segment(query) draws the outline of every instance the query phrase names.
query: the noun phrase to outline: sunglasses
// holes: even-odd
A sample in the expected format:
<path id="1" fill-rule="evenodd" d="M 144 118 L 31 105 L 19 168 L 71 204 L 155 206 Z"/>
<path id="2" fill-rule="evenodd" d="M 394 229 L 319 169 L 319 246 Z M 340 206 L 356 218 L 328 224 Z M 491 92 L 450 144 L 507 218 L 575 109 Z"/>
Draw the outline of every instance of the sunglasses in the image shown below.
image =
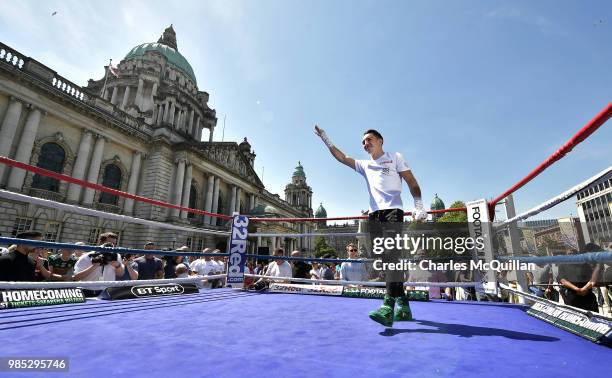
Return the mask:
<path id="1" fill-rule="evenodd" d="M 355 249 L 349 249 L 350 252 L 356 252 L 359 250 Z"/>

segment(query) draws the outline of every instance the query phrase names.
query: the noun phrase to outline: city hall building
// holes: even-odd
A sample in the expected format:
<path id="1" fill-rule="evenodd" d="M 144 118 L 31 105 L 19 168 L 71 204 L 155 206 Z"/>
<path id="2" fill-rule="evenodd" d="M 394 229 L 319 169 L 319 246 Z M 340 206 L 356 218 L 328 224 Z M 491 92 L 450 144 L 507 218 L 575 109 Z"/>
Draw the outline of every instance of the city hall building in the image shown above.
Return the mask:
<path id="1" fill-rule="evenodd" d="M 299 164 L 285 189 L 285 199 L 267 191 L 254 169 L 255 154 L 246 137 L 241 143 L 212 141 L 217 120 L 216 112 L 208 106 L 209 93 L 199 90 L 195 73 L 187 60 L 179 51 L 174 29 L 170 25 L 156 43 L 145 43 L 132 48 L 116 67 L 105 67 L 106 76 L 99 80 L 90 80 L 85 88 L 77 85 L 35 59 L 23 55 L 16 49 L 0 43 L 0 155 L 55 172 L 156 200 L 215 213 L 230 214 L 237 212 L 264 217 L 312 217 L 312 190 L 307 183 L 303 167 Z M 95 243 L 100 232 L 111 231 L 119 233 L 121 247 L 140 247 L 147 241 L 155 241 L 162 247 L 174 248 L 187 244 L 195 251 L 207 247 L 224 247 L 227 237 L 170 230 L 89 216 L 19 201 L 0 200 L 0 234 L 7 237 L 28 229 L 41 231 L 47 241 Z M 0 189 L 87 208 L 182 226 L 213 230 L 229 230 L 228 221 L 135 201 L 0 164 Z M 304 237 L 251 238 L 250 250 L 254 251 L 259 247 L 311 250 L 312 241 Z M 269 222 L 256 224 L 252 231 L 295 233 L 311 232 L 315 225 Z"/>

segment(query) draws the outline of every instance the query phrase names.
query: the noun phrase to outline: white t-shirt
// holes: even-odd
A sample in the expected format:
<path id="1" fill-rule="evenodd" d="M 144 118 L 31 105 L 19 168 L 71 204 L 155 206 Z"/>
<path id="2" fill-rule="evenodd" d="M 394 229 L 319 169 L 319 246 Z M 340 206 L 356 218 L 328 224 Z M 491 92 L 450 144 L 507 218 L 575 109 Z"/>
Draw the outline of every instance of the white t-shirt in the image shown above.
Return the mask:
<path id="1" fill-rule="evenodd" d="M 213 267 L 212 269 L 213 273 L 221 274 L 224 272 L 225 268 L 225 264 L 223 261 L 219 261 L 211 260 L 212 266 Z"/>
<path id="2" fill-rule="evenodd" d="M 103 266 L 99 266 L 81 280 L 84 281 L 116 281 L 116 275 L 115 268 L 110 264 L 108 264 Z M 79 258 L 75 264 L 74 269 L 74 273 L 76 274 L 85 270 L 92 265 L 90 256 L 89 255 L 95 252 L 90 252 L 84 254 Z M 121 261 L 121 257 L 118 253 L 118 260 Z"/>
<path id="3" fill-rule="evenodd" d="M 395 153 L 391 154 L 386 152 L 379 158 L 375 160 L 355 160 L 355 170 L 363 176 L 366 181 L 370 197 L 370 212 L 387 209 L 403 208 L 401 196 L 402 182 L 402 178 L 398 173 L 411 170 L 400 153 Z"/>
<path id="4" fill-rule="evenodd" d="M 275 277 L 292 277 L 292 269 L 290 265 L 287 261 L 283 261 L 279 266 L 275 260 L 269 264 L 267 269 L 266 276 Z"/>
<path id="5" fill-rule="evenodd" d="M 216 266 L 215 266 L 213 261 L 209 260 L 210 261 L 203 261 L 205 260 L 198 259 L 192 263 L 191 270 L 196 272 L 200 275 L 207 275 L 211 274 L 211 273 Z"/>
<path id="6" fill-rule="evenodd" d="M 200 273 L 199 272 L 200 266 L 205 264 L 205 262 L 203 259 L 199 258 L 190 263 L 189 265 L 189 269 L 192 271 Z"/>

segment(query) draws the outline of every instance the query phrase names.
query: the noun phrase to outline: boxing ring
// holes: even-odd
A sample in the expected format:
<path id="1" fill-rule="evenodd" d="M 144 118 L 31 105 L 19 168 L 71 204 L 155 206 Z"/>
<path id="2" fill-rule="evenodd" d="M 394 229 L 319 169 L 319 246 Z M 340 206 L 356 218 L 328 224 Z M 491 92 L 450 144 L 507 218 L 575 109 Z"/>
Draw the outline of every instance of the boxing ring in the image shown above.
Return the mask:
<path id="1" fill-rule="evenodd" d="M 595 344 L 525 314 L 525 306 L 479 302 L 411 302 L 416 321 L 398 323 L 386 329 L 368 319 L 366 313 L 380 304 L 380 300 L 284 294 L 257 294 L 226 289 L 203 290 L 199 293 L 180 297 L 112 302 L 91 299 L 82 304 L 8 310 L 0 313 L 0 335 L 4 341 L 1 355 L 69 356 L 70 376 L 146 375 L 151 376 L 205 376 L 230 377 L 240 375 L 283 377 L 309 377 L 315 374 L 336 377 L 359 376 L 487 376 L 510 377 L 525 376 L 526 371 L 537 376 L 572 376 L 576 370 L 585 375 L 605 376 L 610 367 L 603 363 L 612 356 L 609 349 Z"/>
<path id="2" fill-rule="evenodd" d="M 612 350 L 528 314 L 530 305 L 492 302 L 429 300 L 410 302 L 415 320 L 395 323 L 391 329 L 369 320 L 366 313 L 380 305 L 380 299 L 357 298 L 329 295 L 302 295 L 231 288 L 212 289 L 202 288 L 202 284 L 213 279 L 229 279 L 229 273 L 218 276 L 197 276 L 186 279 L 157 281 L 0 283 L 0 291 L 38 288 L 93 287 L 99 285 L 116 286 L 195 283 L 198 287 L 194 293 L 119 300 L 88 298 L 82 303 L 0 309 L 0 358 L 19 357 L 68 359 L 68 370 L 55 372 L 53 376 L 218 376 L 308 377 L 318 375 L 337 377 L 358 376 L 394 377 L 467 376 L 489 377 L 546 376 L 608 376 Z M 27 201 L 42 206 L 81 212 L 87 215 L 156 227 L 230 237 L 230 231 L 207 230 L 163 223 L 69 205 L 0 190 L 0 200 Z M 0 163 L 149 204 L 230 220 L 230 216 L 160 202 L 69 177 L 0 156 Z M 490 211 L 499 202 L 526 184 L 596 130 L 612 115 L 612 104 L 604 110 L 535 170 L 500 196 L 486 204 Z M 570 198 L 579 190 L 612 172 L 611 166 L 575 187 L 516 217 L 491 226 L 494 232 Z M 21 243 L 52 248 L 68 247 L 85 250 L 110 250 L 102 247 L 0 238 L 0 243 Z M 291 279 L 319 288 L 352 285 L 383 287 L 384 282 L 356 282 L 350 283 Z M 364 216 L 334 218 L 251 218 L 250 222 L 305 222 L 364 218 Z M 114 248 L 119 253 L 146 253 L 159 255 L 210 256 L 214 254 Z M 477 286 L 483 282 L 407 282 L 406 286 Z M 600 324 L 612 325 L 612 319 L 573 309 L 567 311 Z M 601 252 L 596 255 L 574 257 L 581 261 L 612 262 L 612 253 Z M 348 259 L 302 258 L 281 256 L 276 259 L 324 262 L 353 261 Z M 519 290 L 498 284 L 524 298 L 540 301 Z M 429 213 L 466 212 L 467 208 L 436 210 Z M 549 257 L 550 262 L 568 262 L 567 256 Z M 44 376 L 49 372 L 29 371 L 26 376 Z M 249 236 L 284 235 L 278 234 L 253 233 Z M 317 234 L 295 234 L 288 235 L 311 237 Z M 359 232 L 350 235 L 361 238 L 366 234 Z M 512 256 L 527 261 L 531 256 Z M 16 373 L 4 370 L 0 376 Z M 230 252 L 220 255 L 232 258 Z"/>

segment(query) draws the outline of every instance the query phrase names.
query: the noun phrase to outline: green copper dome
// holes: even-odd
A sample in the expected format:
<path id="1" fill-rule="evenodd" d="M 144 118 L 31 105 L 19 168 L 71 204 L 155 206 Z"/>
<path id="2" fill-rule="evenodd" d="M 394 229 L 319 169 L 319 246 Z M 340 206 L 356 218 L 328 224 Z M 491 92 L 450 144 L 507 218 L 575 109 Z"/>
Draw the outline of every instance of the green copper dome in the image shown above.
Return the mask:
<path id="1" fill-rule="evenodd" d="M 315 213 L 315 217 L 318 218 L 327 218 L 327 213 L 324 207 L 323 206 L 321 202 L 320 205 L 318 208 Z"/>
<path id="2" fill-rule="evenodd" d="M 430 209 L 433 210 L 440 210 L 445 209 L 445 205 L 443 201 L 435 194 L 435 196 L 433 200 L 432 201 Z"/>
<path id="3" fill-rule="evenodd" d="M 306 177 L 304 172 L 303 167 L 301 164 L 301 162 L 298 162 L 298 166 L 296 167 L 294 172 L 293 175 L 294 177 L 297 176 L 305 179 Z"/>
<path id="4" fill-rule="evenodd" d="M 197 81 L 193 70 L 191 66 L 184 56 L 175 49 L 164 44 L 160 43 L 144 43 L 133 48 L 125 57 L 126 60 L 143 56 L 146 52 L 153 51 L 160 53 L 167 58 L 169 64 L 178 69 L 193 80 L 197 85 Z"/>
<path id="5" fill-rule="evenodd" d="M 273 206 L 264 204 L 258 204 L 258 205 L 251 209 L 248 213 L 249 215 L 254 216 L 261 218 L 265 218 L 280 217 L 279 212 L 279 210 Z"/>

